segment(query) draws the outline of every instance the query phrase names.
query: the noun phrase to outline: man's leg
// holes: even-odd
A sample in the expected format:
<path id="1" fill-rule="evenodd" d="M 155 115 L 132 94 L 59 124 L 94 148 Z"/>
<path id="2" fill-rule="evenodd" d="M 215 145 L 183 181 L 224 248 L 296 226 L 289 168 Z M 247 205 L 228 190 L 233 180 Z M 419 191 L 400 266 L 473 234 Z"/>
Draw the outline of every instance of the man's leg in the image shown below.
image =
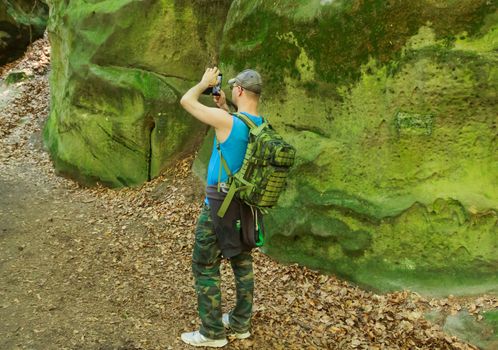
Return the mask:
<path id="1" fill-rule="evenodd" d="M 218 246 L 210 215 L 210 211 L 208 207 L 204 206 L 199 217 L 195 233 L 195 242 L 193 252 L 193 272 L 195 279 L 195 286 L 198 302 L 198 310 L 202 325 L 199 332 L 206 337 L 212 339 L 223 339 L 226 337 L 224 327 L 222 323 L 221 298 L 220 285 L 220 272 L 221 252 Z"/>
<path id="2" fill-rule="evenodd" d="M 236 285 L 236 306 L 230 313 L 229 320 L 230 326 L 235 333 L 244 333 L 250 331 L 250 325 L 252 313 L 253 299 L 254 283 L 253 268 L 252 264 L 253 260 L 252 256 L 250 252 L 243 252 L 236 256 L 229 259 L 234 273 Z"/>

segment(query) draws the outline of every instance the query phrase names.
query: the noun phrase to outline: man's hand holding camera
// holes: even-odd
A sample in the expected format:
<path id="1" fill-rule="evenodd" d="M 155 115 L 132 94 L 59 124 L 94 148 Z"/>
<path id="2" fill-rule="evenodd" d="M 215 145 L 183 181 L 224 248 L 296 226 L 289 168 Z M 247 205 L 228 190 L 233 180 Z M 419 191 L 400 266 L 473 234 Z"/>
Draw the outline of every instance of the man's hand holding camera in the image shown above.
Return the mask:
<path id="1" fill-rule="evenodd" d="M 227 138 L 230 132 L 232 125 L 232 118 L 228 112 L 228 108 L 225 96 L 221 89 L 221 74 L 217 67 L 207 68 L 199 83 L 186 92 L 180 101 L 185 110 L 202 122 L 215 128 L 218 139 L 223 140 Z M 201 94 L 212 94 L 217 107 L 208 107 L 199 102 L 199 98 Z"/>
<path id="2" fill-rule="evenodd" d="M 214 67 L 212 68 L 207 68 L 200 82 L 205 89 L 204 94 L 208 91 L 212 94 L 213 100 L 218 107 L 219 108 L 229 112 L 229 108 L 227 102 L 225 93 L 221 89 L 221 76 L 219 68 Z M 217 87 L 216 92 L 214 87 Z M 209 88 L 214 88 L 210 90 Z"/>
<path id="3" fill-rule="evenodd" d="M 201 79 L 200 84 L 206 88 L 204 89 L 217 85 L 218 81 L 218 76 L 220 72 L 218 68 L 216 67 L 212 67 L 214 68 L 207 68 L 202 78 Z"/>

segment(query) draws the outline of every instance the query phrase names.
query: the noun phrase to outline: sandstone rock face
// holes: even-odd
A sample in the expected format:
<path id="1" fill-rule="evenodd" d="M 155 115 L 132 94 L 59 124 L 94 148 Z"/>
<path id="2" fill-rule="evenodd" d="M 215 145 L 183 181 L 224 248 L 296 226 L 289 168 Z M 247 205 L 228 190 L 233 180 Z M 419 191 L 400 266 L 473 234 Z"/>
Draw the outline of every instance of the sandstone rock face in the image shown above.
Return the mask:
<path id="1" fill-rule="evenodd" d="M 50 37 L 52 44 L 52 108 L 44 135 L 58 169 L 86 182 L 98 181 L 114 186 L 138 184 L 158 174 L 172 159 L 192 150 L 206 129 L 181 110 L 178 99 L 200 77 L 206 64 L 219 62 L 226 79 L 248 66 L 260 70 L 265 82 L 261 111 L 298 150 L 298 160 L 283 198 L 267 219 L 268 253 L 287 262 L 295 261 L 338 274 L 360 284 L 380 290 L 408 288 L 426 293 L 453 294 L 498 291 L 498 115 L 498 23 L 497 2 L 484 0 L 348 1 L 343 0 L 273 1 L 252 0 L 205 2 L 191 0 L 139 1 L 125 0 L 72 2 L 51 1 Z M 212 135 L 207 136 L 194 166 L 202 178 L 212 142 Z"/>
<path id="2" fill-rule="evenodd" d="M 49 33 L 52 49 L 52 67 L 51 84 L 52 90 L 51 113 L 45 129 L 45 140 L 58 170 L 85 183 L 99 182 L 112 186 L 137 185 L 157 175 L 168 163 L 192 151 L 195 145 L 202 137 L 205 127 L 184 112 L 178 102 L 179 98 L 206 67 L 217 59 L 221 33 L 229 5 L 229 1 L 219 1 L 216 6 L 205 6 L 201 2 L 184 0 L 168 1 L 136 0 L 71 2 L 54 0 L 50 2 L 51 11 Z"/>
<path id="3" fill-rule="evenodd" d="M 221 56 L 224 73 L 229 75 L 249 66 L 260 70 L 266 83 L 261 111 L 298 149 L 298 161 L 287 192 L 267 221 L 269 239 L 267 252 L 285 261 L 296 261 L 339 274 L 360 284 L 383 290 L 405 287 L 433 294 L 483 292 L 498 289 L 498 139 L 497 135 L 498 97 L 498 18 L 496 1 L 326 1 L 290 2 L 234 1 L 225 26 Z"/>
<path id="4" fill-rule="evenodd" d="M 22 55 L 29 44 L 43 35 L 48 17 L 48 6 L 41 1 L 29 0 L 5 0 L 0 3 L 0 66 L 16 59 Z"/>

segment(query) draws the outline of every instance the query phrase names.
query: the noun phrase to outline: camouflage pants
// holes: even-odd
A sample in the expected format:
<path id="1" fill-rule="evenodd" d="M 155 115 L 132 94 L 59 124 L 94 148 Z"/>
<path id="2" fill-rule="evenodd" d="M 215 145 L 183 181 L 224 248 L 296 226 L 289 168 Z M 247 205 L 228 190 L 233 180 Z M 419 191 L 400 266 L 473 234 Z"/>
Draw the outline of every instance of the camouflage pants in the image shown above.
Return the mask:
<path id="1" fill-rule="evenodd" d="M 193 272 L 195 279 L 195 286 L 198 302 L 198 311 L 202 324 L 199 332 L 210 339 L 221 339 L 225 337 L 225 331 L 222 321 L 221 296 L 220 287 L 221 279 L 220 274 L 221 252 L 217 243 L 217 238 L 213 228 L 209 207 L 204 205 L 198 220 L 195 232 L 195 242 L 193 252 Z M 249 331 L 252 311 L 254 282 L 252 264 L 253 259 L 250 252 L 243 252 L 238 255 L 229 259 L 235 277 L 236 289 L 236 306 L 230 313 L 230 323 L 232 330 L 238 333 Z"/>

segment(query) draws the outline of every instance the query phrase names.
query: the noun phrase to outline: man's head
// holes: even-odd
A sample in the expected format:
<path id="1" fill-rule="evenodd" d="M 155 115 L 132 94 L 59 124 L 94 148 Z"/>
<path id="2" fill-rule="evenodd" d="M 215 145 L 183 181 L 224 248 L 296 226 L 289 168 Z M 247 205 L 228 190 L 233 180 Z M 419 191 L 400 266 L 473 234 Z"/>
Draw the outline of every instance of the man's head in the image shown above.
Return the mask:
<path id="1" fill-rule="evenodd" d="M 235 78 L 230 79 L 228 82 L 229 85 L 232 90 L 232 98 L 235 102 L 243 96 L 250 99 L 254 100 L 258 100 L 262 90 L 262 80 L 260 74 L 254 70 L 250 69 L 246 69 L 238 74 Z"/>

